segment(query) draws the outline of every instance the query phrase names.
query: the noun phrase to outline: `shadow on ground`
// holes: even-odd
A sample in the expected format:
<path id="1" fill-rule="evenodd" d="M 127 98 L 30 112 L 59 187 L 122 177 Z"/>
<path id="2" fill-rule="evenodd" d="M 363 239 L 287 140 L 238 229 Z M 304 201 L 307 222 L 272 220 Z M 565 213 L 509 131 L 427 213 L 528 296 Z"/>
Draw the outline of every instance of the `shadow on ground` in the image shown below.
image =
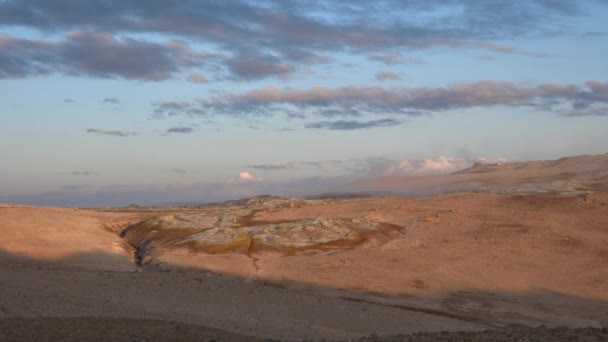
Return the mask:
<path id="1" fill-rule="evenodd" d="M 91 267 L 91 262 L 115 262 L 117 256 L 101 252 L 81 254 L 54 261 L 29 258 L 0 251 L 0 336 L 0 340 L 47 340 L 68 339 L 77 340 L 103 338 L 107 340 L 153 340 L 164 339 L 185 340 L 193 339 L 245 340 L 254 338 L 295 339 L 299 338 L 336 340 L 368 337 L 368 339 L 421 332 L 415 340 L 439 338 L 498 340 L 509 340 L 529 334 L 531 340 L 556 337 L 579 336 L 578 340 L 603 340 L 587 338 L 608 338 L 600 328 L 608 326 L 608 301 L 568 295 L 540 289 L 522 293 L 492 292 L 473 289 L 459 289 L 422 296 L 396 295 L 331 288 L 312 284 L 259 279 L 255 281 L 235 276 L 212 273 L 205 270 L 173 266 L 166 272 L 150 267 L 143 269 L 133 266 L 132 271 L 117 271 Z M 595 329 L 531 329 L 545 325 L 550 327 L 565 326 L 572 328 L 590 327 Z M 439 331 L 470 331 L 466 334 L 427 334 Z M 408 340 L 411 336 L 399 336 L 395 340 Z"/>

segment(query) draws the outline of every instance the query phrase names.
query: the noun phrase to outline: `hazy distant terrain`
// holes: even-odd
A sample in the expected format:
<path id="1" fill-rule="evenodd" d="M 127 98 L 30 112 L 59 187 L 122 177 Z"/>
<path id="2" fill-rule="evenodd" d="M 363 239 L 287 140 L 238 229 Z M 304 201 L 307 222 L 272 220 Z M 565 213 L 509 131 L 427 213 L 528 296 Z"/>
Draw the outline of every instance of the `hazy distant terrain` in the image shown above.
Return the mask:
<path id="1" fill-rule="evenodd" d="M 355 183 L 349 188 L 345 187 L 344 192 L 365 193 L 385 193 L 410 196 L 431 195 L 449 192 L 475 192 L 518 193 L 525 194 L 536 193 L 571 194 L 582 193 L 586 191 L 608 191 L 608 154 L 570 157 L 553 160 L 498 164 L 477 164 L 473 167 L 450 174 L 426 176 L 391 176 L 360 181 Z"/>
<path id="2" fill-rule="evenodd" d="M 6 340 L 65 338 L 68 333 L 76 339 L 105 335 L 112 339 L 217 338 L 223 340 L 323 338 L 334 340 L 426 332 L 495 330 L 466 338 L 534 336 L 538 339 L 577 336 L 595 340 L 608 338 L 600 329 L 608 324 L 608 154 L 499 165 L 480 165 L 448 175 L 379 178 L 353 183 L 353 193 L 387 193 L 428 196 L 421 198 L 389 196 L 308 200 L 263 196 L 217 204 L 170 207 L 93 208 L 87 209 L 0 205 L 0 326 Z M 535 329 L 540 325 L 581 329 Z"/>

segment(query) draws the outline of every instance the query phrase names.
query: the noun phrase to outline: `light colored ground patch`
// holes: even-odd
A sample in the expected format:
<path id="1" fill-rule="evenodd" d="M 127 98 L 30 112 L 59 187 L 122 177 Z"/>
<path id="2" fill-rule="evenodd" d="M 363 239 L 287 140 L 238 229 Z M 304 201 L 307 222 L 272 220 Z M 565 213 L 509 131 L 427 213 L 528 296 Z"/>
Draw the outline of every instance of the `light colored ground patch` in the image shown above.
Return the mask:
<path id="1" fill-rule="evenodd" d="M 258 222 L 250 219 L 254 214 L 250 213 L 241 217 L 231 214 L 218 216 L 205 213 L 167 215 L 147 220 L 130 227 L 123 232 L 123 237 L 133 246 L 140 249 L 144 254 L 149 254 L 152 248 L 178 246 L 200 247 L 204 250 L 231 250 L 231 246 L 240 246 L 255 243 L 258 248 L 265 246 L 283 248 L 300 248 L 321 247 L 329 244 L 340 245 L 350 245 L 362 240 L 361 232 L 368 232 L 377 228 L 377 223 L 366 219 L 348 220 L 319 218 L 298 220 L 286 222 Z"/>
<path id="2" fill-rule="evenodd" d="M 294 247 L 304 247 L 344 240 L 355 240 L 359 239 L 359 235 L 347 226 L 347 223 L 342 220 L 335 220 L 318 219 L 314 220 L 304 220 L 291 223 L 284 223 L 247 227 L 248 233 L 255 240 L 268 245 Z"/>

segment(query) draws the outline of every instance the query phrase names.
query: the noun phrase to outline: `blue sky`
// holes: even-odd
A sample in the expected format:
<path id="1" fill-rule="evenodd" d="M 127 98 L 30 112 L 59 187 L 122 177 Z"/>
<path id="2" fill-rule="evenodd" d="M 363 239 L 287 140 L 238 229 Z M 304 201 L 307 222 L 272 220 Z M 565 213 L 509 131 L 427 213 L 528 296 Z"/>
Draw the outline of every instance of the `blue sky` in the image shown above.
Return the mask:
<path id="1" fill-rule="evenodd" d="M 5 0 L 0 2 L 0 105 L 0 201 L 52 205 L 115 205 L 213 201 L 259 194 L 302 195 L 331 190 L 333 186 L 356 179 L 386 175 L 450 172 L 479 161 L 547 159 L 568 155 L 608 153 L 608 41 L 608 1 L 584 1 L 532 0 L 527 2 L 455 0 L 438 2 L 404 1 L 127 1 Z"/>

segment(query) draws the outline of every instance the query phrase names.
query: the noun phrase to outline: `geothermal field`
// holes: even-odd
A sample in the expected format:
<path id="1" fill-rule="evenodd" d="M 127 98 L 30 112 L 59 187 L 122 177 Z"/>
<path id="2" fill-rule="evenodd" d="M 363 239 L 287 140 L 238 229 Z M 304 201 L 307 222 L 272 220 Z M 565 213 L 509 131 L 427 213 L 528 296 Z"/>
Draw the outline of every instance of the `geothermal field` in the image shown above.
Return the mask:
<path id="1" fill-rule="evenodd" d="M 364 180 L 341 187 L 335 194 L 309 199 L 261 196 L 215 204 L 166 207 L 55 208 L 0 204 L 0 340 L 116 340 L 123 341 L 186 340 L 388 340 L 393 341 L 476 340 L 557 340 L 608 341 L 608 154 L 519 163 L 480 165 L 447 175 L 389 177 Z"/>

